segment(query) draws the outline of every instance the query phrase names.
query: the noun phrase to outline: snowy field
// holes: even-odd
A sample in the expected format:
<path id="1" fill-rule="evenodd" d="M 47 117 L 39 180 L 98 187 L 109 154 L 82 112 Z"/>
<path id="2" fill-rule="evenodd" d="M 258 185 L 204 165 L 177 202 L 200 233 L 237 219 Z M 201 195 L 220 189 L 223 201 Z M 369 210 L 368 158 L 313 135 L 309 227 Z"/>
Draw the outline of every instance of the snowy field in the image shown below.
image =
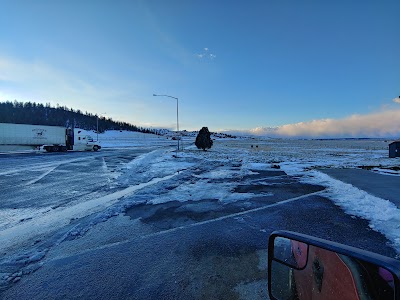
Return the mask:
<path id="1" fill-rule="evenodd" d="M 107 148 L 133 147 L 154 146 L 165 145 L 170 143 L 174 145 L 174 141 L 165 137 L 152 134 L 147 134 L 138 132 L 116 131 L 106 131 L 105 133 L 99 134 L 99 141 L 102 147 Z M 87 134 L 91 135 L 94 139 L 98 139 L 96 133 L 87 132 Z"/>
<path id="2" fill-rule="evenodd" d="M 318 170 L 322 168 L 353 168 L 364 167 L 389 176 L 398 176 L 399 159 L 388 159 L 388 142 L 381 140 L 330 140 L 216 139 L 211 150 L 204 152 L 195 148 L 193 138 L 183 139 L 183 151 L 175 152 L 177 141 L 154 135 L 118 131 L 100 134 L 99 139 L 103 147 L 98 153 L 35 153 L 22 156 L 5 155 L 1 157 L 3 166 L 0 176 L 2 193 L 0 207 L 0 287 L 20 280 L 23 275 L 31 273 L 46 263 L 47 257 L 54 257 L 63 244 L 71 239 L 82 238 L 97 230 L 102 223 L 118 220 L 131 207 L 139 204 L 156 205 L 179 202 L 192 204 L 209 199 L 224 204 L 245 203 L 256 196 L 252 191 L 237 192 L 238 179 L 264 171 L 273 170 L 272 166 L 278 166 L 289 175 L 305 183 L 327 187 L 319 194 L 329 199 L 351 216 L 367 220 L 370 228 L 383 234 L 390 242 L 392 247 L 400 254 L 400 210 L 390 201 L 375 197 L 350 185 L 334 179 Z M 86 247 L 101 246 L 102 237 L 98 234 L 97 241 Z M 273 193 L 263 193 L 263 197 L 272 197 Z M 209 208 L 213 208 L 216 204 L 210 200 Z M 261 180 L 257 184 L 270 184 Z M 116 236 L 117 226 L 112 234 Z M 103 230 L 102 235 L 108 234 Z"/>

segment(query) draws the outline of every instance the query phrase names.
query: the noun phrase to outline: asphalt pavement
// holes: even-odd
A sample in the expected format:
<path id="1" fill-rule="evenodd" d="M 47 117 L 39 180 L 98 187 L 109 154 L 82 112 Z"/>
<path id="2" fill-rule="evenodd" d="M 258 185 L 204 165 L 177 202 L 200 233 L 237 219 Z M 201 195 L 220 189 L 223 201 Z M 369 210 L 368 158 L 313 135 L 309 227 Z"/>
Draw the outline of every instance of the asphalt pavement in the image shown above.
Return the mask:
<path id="1" fill-rule="evenodd" d="M 49 251 L 40 268 L 32 274 L 24 276 L 0 294 L 1 299 L 190 299 L 267 299 L 267 247 L 269 235 L 275 230 L 291 230 L 350 245 L 393 257 L 397 253 L 387 245 L 389 241 L 381 234 L 370 229 L 366 220 L 349 216 L 340 208 L 319 194 L 323 187 L 303 183 L 279 171 L 266 172 L 241 178 L 236 189 L 236 193 L 254 191 L 254 198 L 223 205 L 214 199 L 192 202 L 174 202 L 157 205 L 139 204 L 127 210 L 123 217 L 125 237 L 115 241 L 110 237 L 120 231 L 117 227 L 116 218 L 112 218 L 91 231 L 99 230 L 96 239 L 106 236 L 111 240 L 95 247 L 88 246 L 91 233 L 68 241 Z"/>
<path id="2" fill-rule="evenodd" d="M 386 175 L 375 172 L 369 170 L 359 169 L 321 169 L 321 171 L 330 176 L 343 182 L 348 183 L 377 197 L 385 199 L 393 202 L 396 206 L 400 208 L 400 176 Z"/>

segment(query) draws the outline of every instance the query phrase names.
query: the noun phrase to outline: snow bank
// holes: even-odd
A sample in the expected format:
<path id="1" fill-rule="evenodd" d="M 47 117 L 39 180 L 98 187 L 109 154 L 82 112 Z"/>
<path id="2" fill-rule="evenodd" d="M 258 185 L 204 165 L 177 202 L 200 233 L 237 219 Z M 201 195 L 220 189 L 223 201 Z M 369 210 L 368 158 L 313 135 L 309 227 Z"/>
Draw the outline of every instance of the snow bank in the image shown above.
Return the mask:
<path id="1" fill-rule="evenodd" d="M 357 188 L 350 184 L 334 179 L 326 174 L 318 171 L 309 171 L 302 177 L 302 181 L 311 184 L 319 184 L 324 186 L 327 188 L 324 193 L 325 196 L 334 201 L 334 203 L 343 208 L 347 214 L 363 218 L 369 221 L 369 227 L 382 233 L 393 243 L 393 247 L 400 253 L 400 209 L 394 204 L 388 200 L 382 199 L 369 194 L 366 192 Z"/>

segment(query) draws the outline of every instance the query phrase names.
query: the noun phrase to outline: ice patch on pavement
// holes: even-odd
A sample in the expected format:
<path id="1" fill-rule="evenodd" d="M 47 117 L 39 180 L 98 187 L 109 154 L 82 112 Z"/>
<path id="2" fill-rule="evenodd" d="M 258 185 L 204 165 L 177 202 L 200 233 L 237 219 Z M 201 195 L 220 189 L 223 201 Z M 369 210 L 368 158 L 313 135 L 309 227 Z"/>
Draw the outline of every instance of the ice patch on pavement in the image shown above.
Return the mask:
<path id="1" fill-rule="evenodd" d="M 216 170 L 211 170 L 207 172 L 202 173 L 198 175 L 193 175 L 194 177 L 202 179 L 226 179 L 239 178 L 247 175 L 258 174 L 258 173 L 242 168 L 238 170 L 233 170 L 232 171 L 231 166 L 220 166 L 215 169 Z"/>
<path id="2" fill-rule="evenodd" d="M 198 201 L 208 199 L 216 199 L 220 201 L 226 201 L 224 202 L 245 200 L 255 196 L 254 194 L 248 193 L 233 193 L 232 191 L 237 185 L 237 183 L 213 183 L 206 180 L 202 179 L 200 180 L 181 184 L 167 194 L 161 195 L 149 201 L 149 203 L 154 204 L 158 204 L 173 201 L 177 201 L 184 202 L 189 200 L 194 201 Z"/>
<path id="3" fill-rule="evenodd" d="M 52 246 L 59 244 L 70 236 L 74 237 L 83 235 L 91 228 L 97 224 L 117 215 L 132 205 L 132 201 L 125 202 L 120 199 L 124 197 L 150 186 L 155 185 L 172 178 L 179 174 L 177 173 L 160 178 L 155 178 L 148 182 L 129 187 L 123 190 L 95 199 L 79 203 L 75 205 L 66 207 L 61 207 L 51 211 L 51 213 L 36 218 L 6 229 L 0 232 L 0 242 L 3 252 L 36 236 L 42 236 L 59 229 L 52 239 L 42 242 L 39 238 L 32 246 L 30 250 L 15 253 L 0 259 L 0 290 L 7 287 L 10 283 L 14 283 L 20 280 L 22 275 L 25 275 L 35 271 L 41 267 L 41 261 Z M 62 228 L 68 228 L 70 221 L 76 218 L 81 218 L 91 215 L 86 221 L 84 220 L 76 225 L 66 233 L 62 233 Z M 133 201 L 140 201 L 140 196 Z M 118 201 L 123 203 L 118 205 Z"/>
<path id="4" fill-rule="evenodd" d="M 156 150 L 151 152 L 143 154 L 137 157 L 127 164 L 126 164 L 125 168 L 129 170 L 131 169 L 135 169 L 136 171 L 140 170 L 140 171 L 144 170 L 149 167 L 148 166 L 152 164 L 152 160 L 159 158 L 163 153 L 163 151 L 161 150 Z"/>
<path id="5" fill-rule="evenodd" d="M 22 222 L 25 222 L 35 218 L 51 210 L 51 207 L 45 207 L 43 208 L 23 208 L 7 209 L 5 208 L 0 210 L 0 232 L 6 229 L 16 225 Z M 1 237 L 1 232 L 0 235 Z"/>
<path id="6" fill-rule="evenodd" d="M 240 172 L 227 169 L 220 169 L 216 170 L 212 170 L 208 172 L 203 173 L 199 175 L 194 175 L 194 177 L 206 179 L 215 179 L 228 178 L 232 178 L 237 177 L 238 174 L 240 174 Z"/>
<path id="7" fill-rule="evenodd" d="M 122 170 L 122 174 L 118 178 L 119 182 L 124 185 L 136 184 L 142 182 L 146 182 L 156 177 L 163 177 L 173 173 L 176 173 L 189 168 L 195 165 L 195 163 L 181 158 L 175 158 L 171 150 L 156 150 L 142 155 L 136 158 L 126 165 L 126 168 Z"/>
<path id="8" fill-rule="evenodd" d="M 65 207 L 60 207 L 53 210 L 49 213 L 1 231 L 0 238 L 0 243 L 3 249 L 6 249 L 17 244 L 21 241 L 27 240 L 33 236 L 42 235 L 48 232 L 69 224 L 70 220 L 74 218 L 81 218 L 86 216 L 103 210 L 112 205 L 122 197 L 133 193 L 143 188 L 157 183 L 161 181 L 170 179 L 177 174 L 173 174 L 160 178 L 156 178 L 146 183 L 143 183 L 136 186 L 132 186 L 108 195 L 83 202 L 78 203 L 74 205 Z"/>
<path id="9" fill-rule="evenodd" d="M 248 164 L 244 164 L 244 167 L 249 169 L 257 171 L 258 170 L 271 170 L 271 164 L 261 163 L 246 163 Z"/>

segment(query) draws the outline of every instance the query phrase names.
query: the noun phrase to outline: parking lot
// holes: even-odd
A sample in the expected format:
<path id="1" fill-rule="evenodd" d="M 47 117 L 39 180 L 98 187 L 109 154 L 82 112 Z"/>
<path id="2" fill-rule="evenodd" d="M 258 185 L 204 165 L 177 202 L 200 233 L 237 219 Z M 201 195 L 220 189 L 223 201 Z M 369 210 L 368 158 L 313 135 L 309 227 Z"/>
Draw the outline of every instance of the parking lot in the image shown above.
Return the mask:
<path id="1" fill-rule="evenodd" d="M 156 180 L 148 176 L 152 169 L 147 167 L 127 167 L 131 161 L 153 149 L 112 149 L 96 153 L 74 153 L 42 155 L 14 155 L 1 157 L 4 168 L 0 178 L 3 189 L 1 205 L 2 211 L 17 210 L 32 214 L 27 220 L 16 220 L 16 215 L 10 217 L 10 221 L 0 232 L 0 239 L 4 239 L 1 264 L 3 278 L 1 295 L 4 299 L 85 298 L 108 299 L 132 298 L 195 299 L 213 298 L 228 299 L 265 299 L 267 295 L 267 242 L 271 231 L 282 229 L 296 231 L 370 250 L 393 257 L 397 253 L 387 245 L 387 239 L 378 232 L 371 230 L 367 221 L 347 214 L 323 195 L 324 187 L 300 182 L 299 178 L 289 176 L 279 170 L 257 170 L 243 175 L 240 162 L 206 164 L 190 157 L 180 159 L 181 170 Z M 199 182 L 203 186 L 227 188 L 235 198 L 217 199 L 215 191 L 209 190 L 196 197 L 194 193 Z M 230 170 L 233 175 L 223 179 L 207 176 L 211 171 L 218 174 Z M 109 210 L 120 202 L 125 204 L 120 210 Z M 27 258 L 22 265 L 16 263 L 24 254 Z M 136 170 L 133 177 L 125 174 L 126 170 Z M 44 226 L 40 220 L 50 222 L 53 226 Z M 143 184 L 135 193 L 131 187 Z M 36 233 L 29 232 L 28 227 L 39 229 Z M 7 239 L 13 231 L 18 238 Z M 18 185 L 18 189 L 7 188 Z M 66 219 L 61 223 L 57 218 Z"/>

